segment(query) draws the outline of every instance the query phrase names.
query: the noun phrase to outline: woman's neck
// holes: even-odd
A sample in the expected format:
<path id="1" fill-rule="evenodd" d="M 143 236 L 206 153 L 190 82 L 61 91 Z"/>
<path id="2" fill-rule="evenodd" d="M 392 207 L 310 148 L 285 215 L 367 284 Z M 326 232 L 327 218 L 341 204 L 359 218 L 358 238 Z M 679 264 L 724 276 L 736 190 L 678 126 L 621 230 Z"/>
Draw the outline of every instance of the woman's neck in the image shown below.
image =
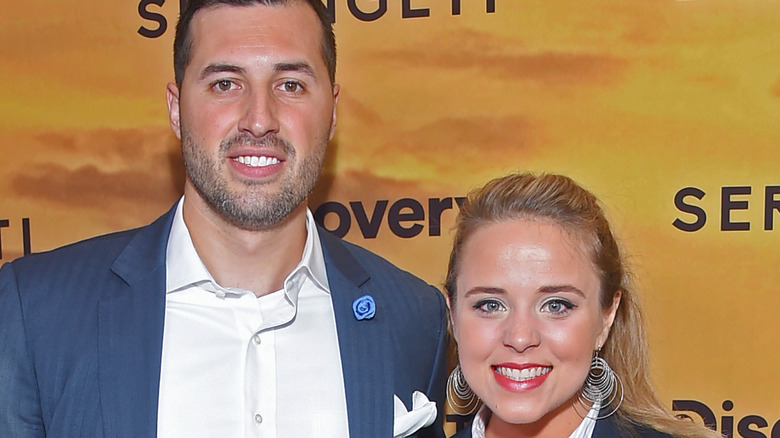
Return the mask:
<path id="1" fill-rule="evenodd" d="M 531 423 L 519 424 L 508 423 L 499 417 L 495 412 L 491 415 L 485 431 L 485 438 L 568 438 L 575 430 L 579 426 L 583 419 L 579 415 L 571 403 L 567 402 L 536 421 Z"/>

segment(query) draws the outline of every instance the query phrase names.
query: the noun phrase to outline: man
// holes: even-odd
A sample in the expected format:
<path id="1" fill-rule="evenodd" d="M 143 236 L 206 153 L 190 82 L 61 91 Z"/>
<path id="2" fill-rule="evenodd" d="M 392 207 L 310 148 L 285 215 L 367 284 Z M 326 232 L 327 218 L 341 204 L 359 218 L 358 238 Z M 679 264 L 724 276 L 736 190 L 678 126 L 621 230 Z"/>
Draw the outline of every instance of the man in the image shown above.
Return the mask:
<path id="1" fill-rule="evenodd" d="M 0 437 L 23 437 L 338 437 L 444 436 L 432 403 L 443 399 L 447 341 L 444 302 L 437 290 L 367 251 L 341 241 L 316 226 L 306 205 L 336 123 L 335 45 L 329 19 L 320 0 L 192 0 L 180 18 L 174 48 L 176 83 L 166 87 L 170 124 L 181 141 L 187 175 L 183 199 L 150 226 L 100 237 L 7 264 L 0 271 Z"/>

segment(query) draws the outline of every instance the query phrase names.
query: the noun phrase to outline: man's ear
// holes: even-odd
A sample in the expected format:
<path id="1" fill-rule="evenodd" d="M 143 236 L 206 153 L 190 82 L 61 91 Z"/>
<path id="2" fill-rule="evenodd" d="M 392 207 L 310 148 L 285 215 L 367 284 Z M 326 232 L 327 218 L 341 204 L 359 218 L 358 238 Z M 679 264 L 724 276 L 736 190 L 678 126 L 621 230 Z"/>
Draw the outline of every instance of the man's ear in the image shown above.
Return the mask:
<path id="1" fill-rule="evenodd" d="M 333 84 L 333 98 L 334 98 L 333 102 L 332 117 L 329 138 L 329 140 L 332 140 L 335 134 L 335 130 L 337 121 L 337 106 L 340 87 L 338 84 Z"/>
<path id="2" fill-rule="evenodd" d="M 172 129 L 176 136 L 181 140 L 180 110 L 179 101 L 179 90 L 176 84 L 172 82 L 167 84 L 166 91 L 166 98 L 169 115 L 169 122 Z"/>

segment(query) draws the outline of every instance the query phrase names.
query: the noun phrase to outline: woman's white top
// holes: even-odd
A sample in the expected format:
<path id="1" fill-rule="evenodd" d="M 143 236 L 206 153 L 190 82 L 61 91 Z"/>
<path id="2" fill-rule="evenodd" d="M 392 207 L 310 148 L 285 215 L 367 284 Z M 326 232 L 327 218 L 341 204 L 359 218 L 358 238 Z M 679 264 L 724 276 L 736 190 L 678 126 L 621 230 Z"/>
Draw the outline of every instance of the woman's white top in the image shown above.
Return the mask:
<path id="1" fill-rule="evenodd" d="M 596 421 L 600 408 L 600 404 L 596 403 L 592 407 L 587 415 L 568 438 L 591 438 Z M 472 433 L 472 438 L 485 438 L 485 429 L 488 421 L 491 415 L 491 412 L 484 404 L 477 413 L 471 423 Z"/>

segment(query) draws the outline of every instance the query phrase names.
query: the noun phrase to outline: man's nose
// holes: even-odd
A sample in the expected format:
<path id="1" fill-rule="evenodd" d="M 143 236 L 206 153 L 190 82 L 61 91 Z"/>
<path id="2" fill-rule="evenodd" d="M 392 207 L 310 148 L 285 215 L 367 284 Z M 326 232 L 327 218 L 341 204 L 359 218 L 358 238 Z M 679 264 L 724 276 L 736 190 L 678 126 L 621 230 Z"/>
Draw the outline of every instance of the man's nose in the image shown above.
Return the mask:
<path id="1" fill-rule="evenodd" d="M 239 122 L 238 127 L 239 131 L 249 133 L 256 137 L 262 137 L 269 133 L 277 133 L 279 129 L 277 114 L 277 103 L 272 93 L 265 90 L 254 90 L 247 94 L 242 109 L 243 113 Z"/>

